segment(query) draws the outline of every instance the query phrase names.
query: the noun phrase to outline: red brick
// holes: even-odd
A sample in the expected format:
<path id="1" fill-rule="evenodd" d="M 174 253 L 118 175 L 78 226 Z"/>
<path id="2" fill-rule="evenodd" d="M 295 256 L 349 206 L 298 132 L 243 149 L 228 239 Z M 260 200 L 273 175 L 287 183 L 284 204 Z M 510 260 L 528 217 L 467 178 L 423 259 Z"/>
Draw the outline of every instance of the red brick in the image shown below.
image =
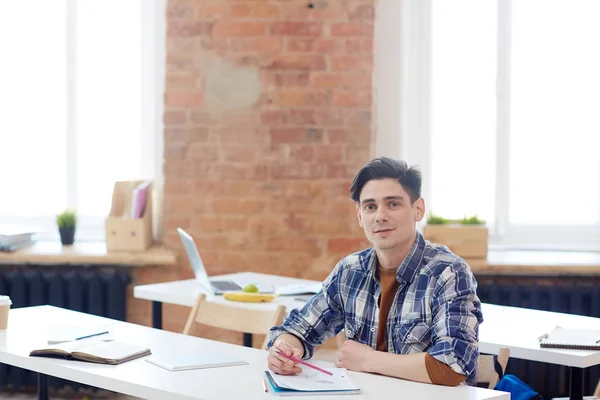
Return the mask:
<path id="1" fill-rule="evenodd" d="M 307 21 L 299 22 L 288 21 L 284 22 L 274 22 L 269 25 L 269 31 L 271 35 L 280 36 L 278 35 L 287 36 L 307 36 L 320 37 L 323 32 L 323 24 L 319 22 L 313 22 Z"/>
<path id="2" fill-rule="evenodd" d="M 195 89 L 202 90 L 202 78 L 196 74 L 187 72 L 181 72 L 179 73 L 171 73 L 167 74 L 166 79 L 166 86 L 170 88 L 171 90 L 176 89 Z"/>
<path id="3" fill-rule="evenodd" d="M 207 3 L 205 2 L 199 2 L 195 1 L 196 5 L 196 18 L 200 20 L 211 20 L 217 18 L 222 18 L 226 17 L 230 15 L 230 6 L 224 2 L 219 0 L 215 0 L 212 2 Z"/>
<path id="4" fill-rule="evenodd" d="M 201 92 L 189 91 L 187 92 L 165 92 L 165 106 L 168 107 L 170 106 L 175 107 L 198 107 L 202 105 L 204 101 L 203 96 Z"/>
<path id="5" fill-rule="evenodd" d="M 290 161 L 294 163 L 301 162 L 309 162 L 313 161 L 314 157 L 314 150 L 312 146 L 302 145 L 304 146 L 296 146 L 292 147 L 290 154 Z"/>
<path id="6" fill-rule="evenodd" d="M 318 125 L 331 126 L 338 127 L 343 124 L 343 112 L 339 109 L 324 108 L 316 110 L 315 118 Z"/>
<path id="7" fill-rule="evenodd" d="M 269 235 L 278 234 L 284 231 L 282 218 L 277 217 L 253 216 L 249 218 L 249 232 L 255 235 Z"/>
<path id="8" fill-rule="evenodd" d="M 374 22 L 374 6 L 371 4 L 359 4 L 351 9 L 349 13 L 349 19 L 355 21 L 353 20 L 358 20 L 370 22 Z"/>
<path id="9" fill-rule="evenodd" d="M 247 17 L 251 15 L 253 10 L 253 6 L 249 3 L 243 2 L 239 3 L 237 3 L 231 4 L 230 15 L 230 17 L 236 18 L 243 17 Z"/>
<path id="10" fill-rule="evenodd" d="M 276 165 L 270 167 L 270 176 L 274 179 L 322 179 L 325 175 L 325 166 L 317 164 L 290 164 L 288 165 Z"/>
<path id="11" fill-rule="evenodd" d="M 364 56 L 331 56 L 330 61 L 331 69 L 334 71 L 372 71 L 372 59 Z"/>
<path id="12" fill-rule="evenodd" d="M 229 41 L 229 46 L 232 51 L 247 52 L 255 52 L 260 54 L 267 53 L 279 53 L 283 48 L 283 39 L 279 37 L 254 37 L 252 38 L 231 38 Z"/>
<path id="13" fill-rule="evenodd" d="M 341 42 L 334 39 L 310 38 L 287 38 L 286 42 L 287 44 L 286 48 L 288 52 L 301 53 L 308 53 L 329 54 L 338 52 L 343 48 Z"/>
<path id="14" fill-rule="evenodd" d="M 344 120 L 344 125 L 348 127 L 371 127 L 372 123 L 372 115 L 370 110 L 358 110 L 355 109 L 351 110 L 346 110 Z"/>
<path id="15" fill-rule="evenodd" d="M 255 17 L 261 19 L 276 19 L 280 17 L 282 12 L 280 4 L 274 3 L 268 3 L 261 1 L 256 4 L 252 14 Z"/>
<path id="16" fill-rule="evenodd" d="M 248 217 L 222 217 L 223 228 L 225 232 L 245 232 L 248 228 Z"/>
<path id="17" fill-rule="evenodd" d="M 193 142 L 188 146 L 187 157 L 194 160 L 210 161 L 213 162 L 218 160 L 218 149 L 215 145 L 211 145 L 200 142 Z"/>
<path id="18" fill-rule="evenodd" d="M 323 131 L 319 129 L 309 128 L 272 128 L 270 134 L 270 138 L 271 144 L 292 143 L 322 142 L 323 138 Z"/>
<path id="19" fill-rule="evenodd" d="M 186 157 L 187 150 L 188 146 L 186 143 L 179 143 L 175 142 L 175 143 L 170 142 L 165 145 L 165 157 L 171 159 L 181 159 Z"/>
<path id="20" fill-rule="evenodd" d="M 275 58 L 269 66 L 269 68 L 277 70 L 311 70 L 313 71 L 322 70 L 326 69 L 326 65 L 324 57 L 319 55 L 308 55 L 286 54 Z"/>
<path id="21" fill-rule="evenodd" d="M 163 116 L 163 121 L 165 126 L 172 125 L 179 125 L 184 124 L 187 120 L 187 113 L 182 110 L 166 110 Z"/>
<path id="22" fill-rule="evenodd" d="M 315 159 L 317 162 L 334 163 L 338 163 L 342 161 L 344 153 L 344 148 L 340 145 L 320 145 L 315 147 Z"/>
<path id="23" fill-rule="evenodd" d="M 371 105 L 372 97 L 371 92 L 342 91 L 338 91 L 333 94 L 332 105 L 342 107 L 368 107 Z"/>
<path id="24" fill-rule="evenodd" d="M 189 4 L 178 4 L 169 3 L 167 6 L 167 20 L 180 19 L 187 19 L 192 18 L 195 14 L 195 10 L 193 6 Z"/>
<path id="25" fill-rule="evenodd" d="M 351 166 L 344 164 L 327 164 L 326 177 L 329 178 L 339 178 L 350 179 L 354 177 L 356 170 L 353 166 Z"/>
<path id="26" fill-rule="evenodd" d="M 224 147 L 220 152 L 223 161 L 228 162 L 255 163 L 256 157 L 257 152 L 255 148 L 245 146 L 241 147 Z M 215 151 L 217 155 L 218 153 Z"/>
<path id="27" fill-rule="evenodd" d="M 288 235 L 280 235 L 278 236 L 267 238 L 266 250 L 273 251 L 288 251 L 305 252 L 314 257 L 318 257 L 322 251 L 316 240 L 299 237 L 295 237 Z"/>
<path id="28" fill-rule="evenodd" d="M 170 178 L 165 180 L 163 189 L 165 193 L 168 193 L 172 195 L 187 195 L 192 193 L 193 189 L 193 185 L 186 179 Z"/>
<path id="29" fill-rule="evenodd" d="M 344 73 L 342 76 L 342 82 L 341 86 L 346 89 L 370 89 L 373 85 L 373 78 L 371 73 L 363 72 L 351 72 L 349 73 Z"/>
<path id="30" fill-rule="evenodd" d="M 330 143 L 340 143 L 360 145 L 369 145 L 371 140 L 370 129 L 329 129 L 327 132 L 327 137 Z"/>
<path id="31" fill-rule="evenodd" d="M 209 141 L 209 131 L 207 127 L 195 127 L 188 129 L 188 133 L 189 141 L 192 142 L 198 142 L 205 143 Z"/>
<path id="32" fill-rule="evenodd" d="M 213 32 L 216 37 L 237 37 L 260 36 L 265 34 L 267 25 L 263 22 L 249 21 L 236 21 L 222 20 L 217 22 Z"/>
<path id="33" fill-rule="evenodd" d="M 223 231 L 222 217 L 214 216 L 201 215 L 193 218 L 193 223 L 196 228 L 201 230 L 207 233 L 219 233 Z"/>
<path id="34" fill-rule="evenodd" d="M 212 33 L 215 25 L 211 22 L 205 22 L 189 20 L 184 20 L 172 19 L 167 22 L 167 36 L 179 36 L 183 37 L 198 36 L 210 36 Z"/>
<path id="35" fill-rule="evenodd" d="M 365 39 L 367 38 L 354 38 L 346 40 L 345 45 L 345 51 L 349 54 L 363 54 L 367 55 L 371 58 L 373 54 L 373 41 L 371 38 Z"/>
<path id="36" fill-rule="evenodd" d="M 311 86 L 317 88 L 321 89 L 330 88 L 336 88 L 340 85 L 341 77 L 339 73 L 315 73 L 311 75 Z"/>
<path id="37" fill-rule="evenodd" d="M 362 22 L 344 22 L 340 23 L 335 23 L 331 25 L 331 36 L 371 36 L 373 33 L 373 25 Z"/>
<path id="38" fill-rule="evenodd" d="M 264 165 L 241 165 L 225 164 L 219 166 L 219 174 L 221 178 L 226 179 L 235 179 L 258 180 L 265 180 L 268 176 L 268 167 Z"/>
<path id="39" fill-rule="evenodd" d="M 247 199 L 219 198 L 215 198 L 211 200 L 211 209 L 214 213 L 225 214 L 233 214 L 254 215 L 263 211 L 266 204 L 263 199 Z"/>
<path id="40" fill-rule="evenodd" d="M 330 105 L 331 99 L 330 101 L 331 94 L 327 92 L 309 91 L 294 91 L 291 90 L 287 91 L 282 91 L 274 95 L 274 104 L 285 107 L 304 106 L 310 106 L 315 107 Z"/>
<path id="41" fill-rule="evenodd" d="M 172 194 L 164 197 L 164 213 L 172 215 L 193 215 L 195 208 L 196 202 L 196 198 L 192 196 L 182 195 L 181 196 Z"/>

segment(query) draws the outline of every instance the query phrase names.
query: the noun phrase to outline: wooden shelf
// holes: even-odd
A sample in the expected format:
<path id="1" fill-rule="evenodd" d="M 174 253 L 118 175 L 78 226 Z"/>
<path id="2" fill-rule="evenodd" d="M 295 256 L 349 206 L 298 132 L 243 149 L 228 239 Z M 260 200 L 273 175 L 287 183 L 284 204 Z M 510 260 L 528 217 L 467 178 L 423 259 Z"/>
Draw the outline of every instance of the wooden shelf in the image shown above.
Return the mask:
<path id="1" fill-rule="evenodd" d="M 475 275 L 482 274 L 539 275 L 600 275 L 600 253 L 594 252 L 541 251 L 490 251 L 486 260 L 466 259 Z"/>
<path id="2" fill-rule="evenodd" d="M 102 264 L 135 266 L 154 265 L 169 265 L 177 263 L 177 256 L 175 252 L 159 246 L 154 246 L 144 251 L 138 252 L 108 252 L 105 243 L 99 242 L 81 242 L 68 246 L 64 246 L 59 242 L 46 242 L 40 241 L 32 246 L 12 253 L 0 252 L 0 262 L 17 263 L 62 264 Z"/>

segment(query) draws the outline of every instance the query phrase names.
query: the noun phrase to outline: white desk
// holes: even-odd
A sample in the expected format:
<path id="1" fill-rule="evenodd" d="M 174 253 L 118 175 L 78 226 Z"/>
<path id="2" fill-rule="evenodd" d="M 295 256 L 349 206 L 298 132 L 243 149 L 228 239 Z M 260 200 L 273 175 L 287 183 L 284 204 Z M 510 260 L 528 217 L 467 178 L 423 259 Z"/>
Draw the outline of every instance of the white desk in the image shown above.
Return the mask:
<path id="1" fill-rule="evenodd" d="M 567 328 L 593 329 L 600 330 L 600 318 L 596 318 L 536 310 L 488 304 L 483 303 L 482 308 L 484 323 L 479 327 L 480 347 L 480 352 L 496 354 L 501 347 L 510 348 L 510 357 L 515 358 L 561 365 L 570 367 L 570 399 L 579 400 L 583 398 L 583 369 L 600 364 L 600 351 L 593 351 L 540 348 L 538 337 L 551 331 L 557 325 Z"/>
<path id="2" fill-rule="evenodd" d="M 571 372 L 570 383 L 571 392 L 570 399 L 579 400 L 583 398 L 583 369 L 600 364 L 600 352 L 560 349 L 550 349 L 540 348 L 537 339 L 540 335 L 550 331 L 557 325 L 574 328 L 600 329 L 600 319 L 566 314 L 488 304 L 484 303 L 482 307 L 484 322 L 479 328 L 480 352 L 496 354 L 501 347 L 511 348 L 511 357 L 568 366 Z M 161 310 L 162 302 L 189 306 L 193 305 L 197 296 L 201 291 L 195 280 L 187 280 L 134 287 L 134 297 L 153 301 L 153 327 L 161 328 Z M 315 282 L 272 275 L 252 273 L 239 273 L 214 277 L 214 279 L 226 278 L 253 281 L 260 283 L 286 284 Z M 290 296 L 277 298 L 274 302 L 285 305 L 288 311 L 303 304 Z M 264 307 L 264 304 L 239 303 L 241 307 Z M 244 344 L 251 344 L 251 336 L 245 335 Z M 218 296 L 215 301 L 227 301 Z"/>
<path id="3" fill-rule="evenodd" d="M 195 279 L 136 286 L 134 288 L 134 297 L 152 301 L 152 326 L 159 329 L 162 329 L 162 303 L 181 305 L 191 307 L 195 304 L 197 298 L 200 293 L 205 293 L 204 291 Z M 209 278 L 216 280 L 222 280 L 224 279 L 257 284 L 278 286 L 292 284 L 314 284 L 316 281 L 250 272 L 239 273 L 216 276 Z M 303 301 L 294 300 L 296 296 L 285 296 L 277 297 L 273 302 L 267 303 L 249 303 L 233 302 L 224 300 L 222 296 L 210 296 L 211 301 L 222 302 L 227 302 L 228 305 L 235 305 L 245 308 L 261 308 L 268 307 L 269 304 L 283 304 L 288 311 L 303 304 Z M 251 343 L 251 336 L 245 334 L 244 339 L 245 344 Z"/>
<path id="4" fill-rule="evenodd" d="M 147 399 L 189 400 L 194 399 L 214 400 L 229 399 L 272 399 L 271 395 L 263 391 L 261 382 L 268 352 L 164 331 L 49 306 L 40 306 L 10 310 L 8 330 L 0 332 L 0 362 L 38 372 L 43 377 L 49 375 Z M 172 352 L 217 352 L 243 358 L 249 365 L 230 367 L 171 372 L 146 362 L 143 358 L 115 366 L 28 356 L 31 349 L 46 345 L 45 329 L 53 322 L 66 324 L 111 323 L 111 331 L 116 339 L 148 346 L 156 356 Z M 401 394 L 402 398 L 461 400 L 510 400 L 507 393 L 465 386 L 447 387 L 412 382 L 377 375 L 349 372 L 362 390 L 362 394 L 351 398 L 359 400 L 384 398 L 392 394 Z M 327 396 L 333 400 L 348 400 L 348 396 Z M 322 395 L 308 398 L 321 399 Z M 44 377 L 39 382 L 46 382 Z"/>

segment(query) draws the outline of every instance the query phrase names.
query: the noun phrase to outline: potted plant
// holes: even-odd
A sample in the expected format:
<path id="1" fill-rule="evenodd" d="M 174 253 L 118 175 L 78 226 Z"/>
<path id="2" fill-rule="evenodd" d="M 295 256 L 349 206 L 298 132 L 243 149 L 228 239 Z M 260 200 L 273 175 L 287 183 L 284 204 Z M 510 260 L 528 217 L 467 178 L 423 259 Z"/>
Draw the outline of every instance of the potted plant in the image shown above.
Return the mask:
<path id="1" fill-rule="evenodd" d="M 445 245 L 454 253 L 465 259 L 486 259 L 488 248 L 488 229 L 485 225 L 485 221 L 481 220 L 475 215 L 457 220 L 451 220 L 432 213 L 428 216 L 427 223 L 423 230 L 423 236 L 431 242 Z"/>
<path id="2" fill-rule="evenodd" d="M 69 245 L 73 244 L 75 234 L 77 217 L 75 211 L 71 210 L 66 210 L 57 216 L 57 223 L 59 230 L 62 245 Z"/>

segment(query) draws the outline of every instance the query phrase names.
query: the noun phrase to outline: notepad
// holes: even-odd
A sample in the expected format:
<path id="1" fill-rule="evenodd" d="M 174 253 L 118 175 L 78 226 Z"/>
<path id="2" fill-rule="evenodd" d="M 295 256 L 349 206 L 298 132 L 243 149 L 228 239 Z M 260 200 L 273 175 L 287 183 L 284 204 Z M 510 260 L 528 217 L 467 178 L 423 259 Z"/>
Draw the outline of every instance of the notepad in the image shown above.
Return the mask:
<path id="1" fill-rule="evenodd" d="M 594 350 L 600 350 L 600 330 L 574 329 L 566 329 L 559 326 L 556 326 L 553 331 L 541 336 L 539 339 L 541 348 L 560 348 L 571 349 Z"/>
<path id="2" fill-rule="evenodd" d="M 299 374 L 286 376 L 274 374 L 269 371 L 265 371 L 265 376 L 270 387 L 272 394 L 280 396 L 319 395 L 323 395 L 360 394 L 360 389 L 348 374 L 346 369 L 342 368 L 325 368 L 334 374 L 332 376 L 316 371 L 305 369 Z"/>
<path id="3" fill-rule="evenodd" d="M 59 344 L 51 347 L 32 350 L 29 355 L 32 356 L 61 358 L 71 360 L 85 361 L 95 363 L 116 365 L 141 357 L 151 354 L 151 349 L 128 343 L 117 341 L 106 342 L 95 339 L 83 339 L 85 340 L 73 341 Z"/>
<path id="4" fill-rule="evenodd" d="M 156 355 L 145 360 L 146 361 L 170 371 L 177 371 L 195 369 L 211 368 L 233 366 L 244 365 L 248 365 L 248 362 L 238 358 L 222 354 L 190 353 L 183 354 L 172 353 L 168 354 L 162 354 L 159 356 Z"/>

